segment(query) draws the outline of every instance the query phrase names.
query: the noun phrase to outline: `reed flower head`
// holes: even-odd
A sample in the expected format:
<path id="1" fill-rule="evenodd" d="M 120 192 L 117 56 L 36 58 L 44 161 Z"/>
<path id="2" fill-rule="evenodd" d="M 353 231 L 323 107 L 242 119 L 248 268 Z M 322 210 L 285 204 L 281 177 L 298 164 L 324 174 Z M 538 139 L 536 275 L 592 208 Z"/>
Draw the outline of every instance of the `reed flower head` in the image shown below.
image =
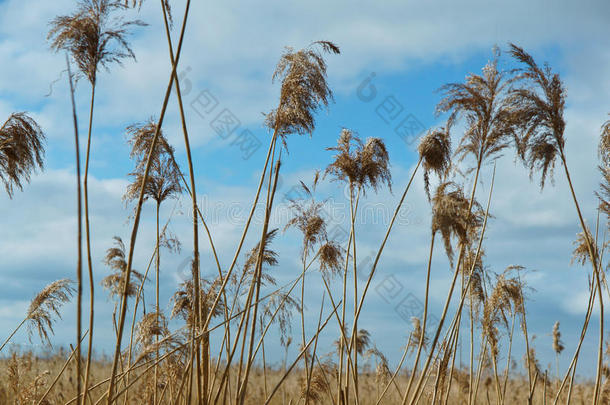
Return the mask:
<path id="1" fill-rule="evenodd" d="M 56 51 L 63 50 L 67 51 L 75 61 L 81 73 L 88 79 L 91 84 L 95 85 L 98 71 L 101 66 L 108 69 L 110 65 L 116 63 L 121 64 L 123 59 L 127 58 L 136 59 L 127 39 L 133 26 L 142 26 L 147 25 L 139 20 L 125 21 L 115 14 L 125 9 L 127 5 L 120 1 L 108 0 L 79 0 L 76 11 L 69 15 L 57 17 L 50 22 L 51 28 L 47 36 L 51 41 L 51 48 Z"/>
<path id="2" fill-rule="evenodd" d="M 390 369 L 388 360 L 384 354 L 375 346 L 367 350 L 365 354 L 368 358 L 373 357 L 377 360 L 375 371 L 376 373 L 375 380 L 378 385 L 385 384 L 391 377 L 392 373 Z"/>
<path id="3" fill-rule="evenodd" d="M 343 262 L 344 249 L 340 245 L 333 241 L 327 241 L 319 248 L 319 256 L 320 270 L 324 276 L 334 276 L 340 272 Z"/>
<path id="4" fill-rule="evenodd" d="M 162 312 L 149 312 L 144 315 L 137 325 L 136 336 L 136 343 L 143 348 L 151 344 L 155 339 L 155 337 L 163 338 L 169 335 L 169 330 L 166 318 Z"/>
<path id="5" fill-rule="evenodd" d="M 272 130 L 276 131 L 286 147 L 286 137 L 290 134 L 310 134 L 314 131 L 315 125 L 314 113 L 323 106 L 327 106 L 333 97 L 332 92 L 328 86 L 326 73 L 327 67 L 323 57 L 323 53 L 339 54 L 340 50 L 335 44 L 325 41 L 318 41 L 311 44 L 306 48 L 296 51 L 291 48 L 286 48 L 277 65 L 272 80 L 281 82 L 280 101 L 278 108 L 267 114 L 266 125 Z"/>
<path id="6" fill-rule="evenodd" d="M 370 334 L 367 330 L 363 329 L 359 329 L 361 330 L 356 331 L 355 343 L 357 348 L 357 354 L 362 355 L 366 352 L 371 343 Z M 335 340 L 334 344 L 338 352 L 341 347 L 341 336 L 339 339 Z M 347 328 L 347 324 L 343 331 L 348 343 L 351 339 L 349 335 L 346 330 Z M 347 350 L 347 348 L 344 344 L 343 350 Z"/>
<path id="7" fill-rule="evenodd" d="M 289 220 L 284 229 L 285 230 L 291 227 L 295 227 L 300 230 L 303 235 L 302 251 L 303 259 L 313 249 L 315 245 L 327 239 L 326 226 L 326 222 L 322 216 L 323 202 L 316 202 L 312 193 L 308 187 L 301 181 L 301 188 L 306 198 L 290 201 L 290 207 L 296 214 Z"/>
<path id="8" fill-rule="evenodd" d="M 191 278 L 180 284 L 179 288 L 174 294 L 172 298 L 173 304 L 172 310 L 170 318 L 180 317 L 185 320 L 189 327 L 193 326 L 198 312 L 195 307 L 195 286 Z M 222 281 L 219 277 L 211 281 L 202 279 L 199 293 L 200 299 L 201 313 L 205 315 L 211 308 L 219 292 Z M 225 304 L 221 299 L 215 308 L 212 317 L 223 315 Z"/>
<path id="9" fill-rule="evenodd" d="M 561 340 L 561 333 L 559 330 L 559 321 L 558 321 L 554 324 L 552 332 L 553 340 L 553 344 L 552 346 L 554 351 L 559 355 L 565 348 L 562 341 Z"/>
<path id="10" fill-rule="evenodd" d="M 514 108 L 517 128 L 519 132 L 518 147 L 519 153 L 525 165 L 529 168 L 531 178 L 535 171 L 541 171 L 540 187 L 544 187 L 547 176 L 552 176 L 556 158 L 562 151 L 565 143 L 564 134 L 565 127 L 564 112 L 566 96 L 566 90 L 559 74 L 553 72 L 549 66 L 539 67 L 532 56 L 516 45 L 511 44 L 511 55 L 524 66 L 517 78 L 525 83 L 523 87 L 511 89 L 510 102 Z"/>
<path id="11" fill-rule="evenodd" d="M 603 124 L 602 128 L 598 150 L 601 157 L 605 165 L 610 165 L 610 119 Z"/>
<path id="12" fill-rule="evenodd" d="M 600 201 L 599 208 L 606 216 L 610 225 L 610 164 L 605 166 L 599 166 L 602 176 L 602 181 L 600 185 L 600 191 L 596 193 Z"/>
<path id="13" fill-rule="evenodd" d="M 507 73 L 498 69 L 498 54 L 484 67 L 481 74 L 471 74 L 467 76 L 465 83 L 450 83 L 441 88 L 444 97 L 437 106 L 437 114 L 450 113 L 446 127 L 448 131 L 460 117 L 464 118 L 466 129 L 455 151 L 458 161 L 462 161 L 468 156 L 472 156 L 478 165 L 486 159 L 495 159 L 504 149 L 508 147 L 514 138 L 514 117 L 513 108 L 506 96 L 508 88 L 512 80 L 507 77 Z M 473 170 L 477 167 L 473 167 L 468 170 Z"/>
<path id="14" fill-rule="evenodd" d="M 160 131 L 155 148 L 151 156 L 151 165 L 144 191 L 145 198 L 152 198 L 158 205 L 170 198 L 176 198 L 183 190 L 181 183 L 181 172 L 174 158 L 174 150 Z M 157 128 L 157 123 L 151 119 L 145 123 L 132 125 L 127 128 L 127 133 L 131 136 L 128 142 L 131 146 L 130 156 L 135 162 L 135 170 L 128 175 L 134 179 L 128 186 L 123 199 L 128 200 L 134 200 L 138 198 L 143 183 L 146 164 Z"/>
<path id="15" fill-rule="evenodd" d="M 113 273 L 103 278 L 101 282 L 102 286 L 110 292 L 111 297 L 119 297 L 123 295 L 123 288 L 125 281 L 125 273 L 127 268 L 126 251 L 124 243 L 120 237 L 113 236 L 114 246 L 107 249 L 104 263 L 112 269 Z M 127 289 L 127 297 L 135 296 L 138 291 L 138 282 L 144 281 L 144 275 L 132 268 L 131 275 L 132 277 Z"/>
<path id="16" fill-rule="evenodd" d="M 429 340 L 427 336 L 423 334 L 423 332 L 420 319 L 416 317 L 412 317 L 411 320 L 413 326 L 413 330 L 410 337 L 408 346 L 408 350 L 412 351 L 418 348 L 421 341 L 422 348 L 426 348 Z"/>
<path id="17" fill-rule="evenodd" d="M 278 229 L 276 228 L 268 232 L 264 240 L 261 265 L 261 272 L 260 276 L 263 284 L 269 283 L 270 284 L 275 284 L 275 278 L 264 271 L 265 266 L 276 266 L 278 262 L 278 254 L 270 247 L 277 235 Z M 250 250 L 247 255 L 243 270 L 245 276 L 254 277 L 257 270 L 256 267 L 261 246 L 260 240 L 255 247 Z"/>
<path id="18" fill-rule="evenodd" d="M 29 182 L 31 174 L 38 168 L 43 169 L 44 146 L 45 136 L 42 130 L 36 122 L 24 112 L 18 112 L 10 115 L 0 129 L 0 179 L 4 185 L 9 198 L 12 197 L 14 188 L 15 187 L 21 190 L 24 182 Z"/>
<path id="19" fill-rule="evenodd" d="M 275 312 L 276 314 L 272 321 L 278 325 L 280 333 L 280 342 L 283 346 L 287 346 L 290 339 L 291 341 L 290 334 L 291 334 L 292 314 L 300 312 L 300 305 L 298 301 L 291 297 L 291 296 L 280 291 L 278 291 L 271 294 L 264 307 L 262 320 L 264 318 L 271 318 Z"/>
<path id="20" fill-rule="evenodd" d="M 54 333 L 53 328 L 54 315 L 61 319 L 60 308 L 62 304 L 69 302 L 74 290 L 71 285 L 73 282 L 67 279 L 62 279 L 51 283 L 38 293 L 31 302 L 28 308 L 26 318 L 28 325 L 28 329 L 30 341 L 35 328 L 42 341 L 50 345 L 49 335 Z"/>
<path id="21" fill-rule="evenodd" d="M 432 199 L 432 233 L 440 232 L 443 238 L 446 253 L 451 263 L 453 263 L 453 249 L 451 243 L 452 236 L 456 236 L 460 244 L 469 246 L 474 229 L 478 229 L 481 225 L 483 220 L 483 212 L 481 206 L 474 201 L 471 213 L 469 199 L 466 198 L 461 187 L 453 182 L 443 182 L 437 188 L 434 196 Z"/>
<path id="22" fill-rule="evenodd" d="M 478 256 L 476 250 L 469 248 L 467 248 L 461 268 L 462 273 L 469 277 L 470 277 L 470 284 L 468 292 L 472 301 L 474 316 L 478 317 L 481 304 L 483 304 L 485 300 L 485 294 L 483 284 L 486 270 L 482 259 L 484 255 L 483 249 L 480 250 Z"/>
<path id="23" fill-rule="evenodd" d="M 431 130 L 422 138 L 418 146 L 418 150 L 424 170 L 424 179 L 425 191 L 430 201 L 429 182 L 429 174 L 431 171 L 436 173 L 439 179 L 443 179 L 446 175 L 451 165 L 451 143 L 448 131 L 443 129 L 439 130 Z"/>
<path id="24" fill-rule="evenodd" d="M 335 180 L 346 182 L 352 186 L 365 192 L 367 187 L 372 187 L 374 191 L 378 191 L 378 188 L 385 183 L 391 189 L 391 174 L 389 168 L 389 156 L 384 143 L 380 138 L 369 138 L 365 143 L 351 130 L 344 128 L 338 140 L 336 147 L 327 148 L 327 150 L 336 152 L 334 160 L 326 169 L 325 174 L 333 176 Z"/>
<path id="25" fill-rule="evenodd" d="M 598 260 L 599 256 L 597 247 L 595 244 L 595 239 L 594 239 L 590 229 L 587 226 L 586 231 L 586 237 L 584 232 L 582 231 L 577 234 L 577 239 L 573 243 L 575 246 L 571 261 L 571 265 L 575 262 L 584 265 L 587 261 L 591 259 L 588 246 L 587 237 L 593 249 L 593 254 Z"/>
<path id="26" fill-rule="evenodd" d="M 504 272 L 496 277 L 496 283 L 491 293 L 484 303 L 483 316 L 481 322 L 484 335 L 488 337 L 491 345 L 493 355 L 497 356 L 498 353 L 499 331 L 498 325 L 501 324 L 506 329 L 510 328 L 508 320 L 509 316 L 521 315 L 523 321 L 525 318 L 524 294 L 525 286 L 519 276 L 510 277 L 510 273 L 515 271 L 518 272 L 524 269 L 522 266 L 513 265 L 506 268 Z"/>

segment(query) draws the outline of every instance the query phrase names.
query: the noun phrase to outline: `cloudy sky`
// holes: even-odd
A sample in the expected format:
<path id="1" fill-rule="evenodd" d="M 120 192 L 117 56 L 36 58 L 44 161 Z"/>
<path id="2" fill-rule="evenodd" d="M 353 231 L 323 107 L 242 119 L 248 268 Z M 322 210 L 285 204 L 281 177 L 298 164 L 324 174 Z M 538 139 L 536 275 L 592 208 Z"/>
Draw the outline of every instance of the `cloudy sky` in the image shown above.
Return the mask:
<path id="1" fill-rule="evenodd" d="M 376 251 L 386 223 L 416 163 L 415 139 L 420 130 L 442 123 L 434 114 L 441 84 L 463 80 L 468 73 L 478 73 L 491 57 L 494 44 L 504 51 L 510 41 L 526 48 L 539 62 L 547 61 L 562 75 L 568 90 L 566 117 L 567 156 L 577 195 L 589 224 L 595 226 L 597 202 L 594 195 L 598 182 L 596 145 L 601 126 L 610 111 L 610 3 L 602 1 L 456 1 L 423 1 L 193 2 L 179 69 L 194 157 L 199 200 L 224 266 L 229 265 L 259 178 L 269 136 L 262 124 L 264 114 L 277 104 L 278 86 L 271 82 L 271 74 L 286 45 L 297 49 L 317 40 L 331 40 L 341 47 L 341 55 L 328 57 L 328 77 L 336 101 L 318 115 L 317 128 L 311 137 L 290 137 L 278 195 L 287 196 L 300 179 L 310 183 L 315 170 L 327 166 L 333 154 L 324 149 L 334 144 L 343 126 L 366 136 L 382 137 L 389 148 L 394 188 L 367 195 L 358 228 L 359 255 L 366 267 L 366 258 Z M 64 55 L 50 52 L 46 38 L 50 19 L 72 11 L 75 1 L 0 0 L 0 118 L 14 111 L 29 111 L 47 134 L 46 168 L 12 199 L 0 193 L 2 241 L 0 247 L 0 330 L 7 332 L 20 322 L 32 296 L 52 280 L 75 276 L 75 171 L 73 136 Z M 528 308 L 529 332 L 537 336 L 534 343 L 543 367 L 554 361 L 550 334 L 554 321 L 560 321 L 566 348 L 560 364 L 567 367 L 586 311 L 588 269 L 570 265 L 572 243 L 580 226 L 561 170 L 542 192 L 509 150 L 497 163 L 496 182 L 491 204 L 492 215 L 484 243 L 489 270 L 499 272 L 512 263 L 527 267 L 526 281 L 532 288 Z M 131 165 L 124 127 L 159 115 L 170 71 L 159 3 L 148 0 L 139 12 L 129 11 L 124 18 L 144 20 L 149 26 L 136 29 L 130 41 L 138 59 L 99 74 L 93 135 L 90 186 L 93 262 L 96 279 L 96 350 L 107 353 L 113 342 L 109 319 L 113 305 L 98 283 L 109 272 L 102 260 L 115 235 L 128 239 L 131 208 L 122 201 Z M 388 243 L 359 326 L 371 331 L 372 340 L 390 357 L 398 353 L 412 327 L 401 304 L 411 298 L 422 299 L 431 220 L 421 175 L 417 175 L 397 226 Z M 166 303 L 182 278 L 190 247 L 188 200 L 168 201 L 161 213 L 165 221 L 171 217 L 170 229 L 181 238 L 185 249 L 179 254 L 163 253 L 162 302 Z M 293 279 L 299 268 L 299 234 L 289 230 L 274 242 L 281 261 L 273 271 L 280 284 Z M 434 254 L 431 299 L 432 313 L 441 312 L 451 275 L 441 247 Z M 154 211 L 147 205 L 135 254 L 136 269 L 145 269 L 154 246 Z M 322 198 L 329 198 L 333 226 L 347 226 L 345 197 L 340 185 L 326 179 L 317 191 Z M 186 163 L 176 102 L 172 96 L 163 128 L 182 163 Z M 57 326 L 54 344 L 65 345 L 73 341 L 74 304 L 69 304 Z M 90 90 L 85 79 L 76 85 L 80 131 L 85 134 Z M 598 322 L 593 320 L 580 371 L 589 376 L 593 369 Z M 228 111 L 240 125 L 228 138 L 217 135 L 213 118 Z M 307 314 L 315 324 L 322 289 L 313 281 Z M 215 271 L 207 239 L 201 238 L 202 272 L 208 276 Z M 486 203 L 493 166 L 484 166 L 477 198 Z M 283 228 L 290 215 L 282 199 L 272 225 Z M 245 130 L 260 147 L 244 149 L 238 142 Z M 171 1 L 176 22 L 181 20 L 185 1 Z M 260 227 L 260 216 L 246 243 L 249 249 Z M 15 336 L 14 342 L 29 347 L 26 331 Z M 327 347 L 336 336 L 336 325 L 323 337 Z M 214 100 L 214 111 L 202 111 L 202 100 Z M 500 58 L 503 68 L 513 67 L 506 53 Z M 523 341 L 516 341 L 517 360 L 521 360 Z M 381 293 L 392 282 L 397 294 Z"/>

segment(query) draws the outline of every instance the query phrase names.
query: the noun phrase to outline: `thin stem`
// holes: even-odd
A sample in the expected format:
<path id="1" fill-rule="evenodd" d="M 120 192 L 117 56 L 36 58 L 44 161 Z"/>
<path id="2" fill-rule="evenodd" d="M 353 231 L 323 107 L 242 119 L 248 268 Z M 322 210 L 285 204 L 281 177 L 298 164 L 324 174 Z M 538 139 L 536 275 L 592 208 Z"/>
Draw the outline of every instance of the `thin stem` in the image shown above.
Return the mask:
<path id="1" fill-rule="evenodd" d="M 155 300 L 156 319 L 157 325 L 159 325 L 160 319 L 160 311 L 159 290 L 160 256 L 160 243 L 159 220 L 160 203 L 161 202 L 157 201 L 156 206 L 156 271 Z M 153 403 L 157 405 L 158 368 L 155 364 L 154 374 Z M 158 362 L 159 356 L 159 335 L 156 333 L 155 338 L 156 343 L 155 358 Z"/>
<path id="2" fill-rule="evenodd" d="M 424 304 L 424 309 L 422 322 L 421 335 L 419 338 L 418 346 L 414 363 L 412 367 L 413 371 L 410 376 L 405 394 L 402 400 L 405 403 L 409 395 L 416 371 L 417 370 L 421 353 L 425 341 L 428 310 L 429 294 L 429 290 L 431 270 L 431 265 L 435 239 L 435 232 L 432 232 L 426 278 L 426 282 Z"/>
<path id="3" fill-rule="evenodd" d="M 80 152 L 78 125 L 75 100 L 74 99 L 74 89 L 69 59 L 66 53 L 66 63 L 68 72 L 71 100 L 74 131 L 76 167 L 77 199 L 77 264 L 76 268 L 77 278 L 77 312 L 76 341 L 77 375 L 80 375 L 81 353 L 81 345 L 82 341 L 81 337 L 82 327 L 82 210 L 81 187 Z M 77 393 L 80 398 L 81 389 L 80 378 L 77 378 Z"/>
<path id="4" fill-rule="evenodd" d="M 30 318 L 26 317 L 20 323 L 13 331 L 3 343 L 0 347 L 0 352 L 10 340 L 21 327 L 21 326 Z"/>
<path id="5" fill-rule="evenodd" d="M 509 345 L 507 357 L 505 374 L 504 379 L 503 388 L 502 393 L 503 391 L 503 398 L 505 398 L 509 374 L 510 367 L 511 355 L 513 340 L 514 331 L 516 315 L 516 311 L 515 313 L 514 311 L 512 319 L 511 330 L 509 340 Z"/>
<path id="6" fill-rule="evenodd" d="M 125 274 L 119 322 L 118 335 L 115 350 L 107 399 L 107 404 L 111 405 L 113 401 L 114 387 L 114 379 L 120 355 L 121 342 L 126 315 L 127 303 L 127 295 L 135 246 L 144 196 L 145 185 L 148 179 L 150 169 L 152 161 L 152 155 L 157 143 L 170 96 L 172 86 L 181 51 L 188 14 L 190 7 L 190 0 L 187 0 L 185 12 L 175 61 L 167 88 L 155 134 L 153 138 L 150 151 L 149 151 L 137 205 L 133 228 L 130 240 L 130 246 Z"/>
<path id="7" fill-rule="evenodd" d="M 601 376 L 603 356 L 604 307 L 603 302 L 603 295 L 601 289 L 601 284 L 597 262 L 597 257 L 591 241 L 589 235 L 588 229 L 585 224 L 573 186 L 570 176 L 564 152 L 562 147 L 560 147 L 560 155 L 570 190 L 576 209 L 588 251 L 593 270 L 596 285 L 598 292 L 598 297 L 600 308 L 600 325 L 598 351 L 597 368 L 595 386 L 593 397 L 593 405 L 597 402 L 601 380 Z"/>
<path id="8" fill-rule="evenodd" d="M 87 261 L 89 281 L 90 297 L 89 320 L 89 333 L 88 346 L 87 361 L 84 379 L 84 390 L 87 391 L 88 382 L 90 370 L 92 351 L 92 346 L 94 319 L 94 286 L 91 247 L 89 208 L 88 189 L 88 178 L 90 158 L 90 152 L 92 133 L 93 118 L 95 97 L 96 84 L 95 79 L 91 85 L 91 94 L 88 131 L 84 173 L 83 180 L 83 191 L 85 222 L 85 238 L 87 254 Z M 83 396 L 82 404 L 84 405 L 86 400 L 86 396 Z M 81 368 L 79 363 L 77 369 Z"/>

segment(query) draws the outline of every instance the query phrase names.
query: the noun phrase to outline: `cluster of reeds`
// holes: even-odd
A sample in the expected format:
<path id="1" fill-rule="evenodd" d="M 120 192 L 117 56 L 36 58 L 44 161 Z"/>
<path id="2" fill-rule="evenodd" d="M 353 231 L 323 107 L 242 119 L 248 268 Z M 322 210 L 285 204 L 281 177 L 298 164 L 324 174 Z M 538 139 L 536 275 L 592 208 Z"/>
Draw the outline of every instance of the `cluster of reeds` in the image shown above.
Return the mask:
<path id="1" fill-rule="evenodd" d="M 140 7 L 143 1 L 79 0 L 75 13 L 52 20 L 49 35 L 52 49 L 68 53 L 68 69 L 75 63 L 78 75 L 87 79 L 91 92 L 84 174 L 80 175 L 79 139 L 73 80 L 69 75 L 75 130 L 78 205 L 77 318 L 75 347 L 50 384 L 38 378 L 30 386 L 19 381 L 19 362 L 14 358 L 9 366 L 9 378 L 19 397 L 16 403 L 47 403 L 66 369 L 76 390 L 63 396 L 68 403 L 232 404 L 261 403 L 347 404 L 382 403 L 526 403 L 569 400 L 576 396 L 598 404 L 608 399 L 610 375 L 604 363 L 604 291 L 609 294 L 603 259 L 606 241 L 586 226 L 567 167 L 564 111 L 567 92 L 559 75 L 546 65 L 540 67 L 529 53 L 511 43 L 509 53 L 517 69 L 502 70 L 499 50 L 479 74 L 469 74 L 463 82 L 444 85 L 437 111 L 444 124 L 425 133 L 418 146 L 419 158 L 409 179 L 392 178 L 387 147 L 380 137 L 363 137 L 346 127 L 327 150 L 334 154 L 326 168 L 317 172 L 311 184 L 301 183 L 302 197 L 290 202 L 295 216 L 285 224 L 284 232 L 298 231 L 302 237 L 298 271 L 286 285 L 278 285 L 274 272 L 281 256 L 272 246 L 281 233 L 271 221 L 283 159 L 289 159 L 290 135 L 315 134 L 317 113 L 334 99 L 327 81 L 326 56 L 340 54 L 339 47 L 328 41 L 315 42 L 300 50 L 286 48 L 271 79 L 280 85 L 278 105 L 265 116 L 270 135 L 269 146 L 251 208 L 230 263 L 221 264 L 204 214 L 197 205 L 196 178 L 177 68 L 179 63 L 190 6 L 187 0 L 177 42 L 172 42 L 173 19 L 168 1 L 160 1 L 171 65 L 162 108 L 156 117 L 126 128 L 134 166 L 124 200 L 133 206 L 132 231 L 127 242 L 116 236 L 104 260 L 110 272 L 101 282 L 115 302 L 112 323 L 116 341 L 111 361 L 98 367 L 104 372 L 93 374 L 94 276 L 91 247 L 93 230 L 89 221 L 88 179 L 98 70 L 136 57 L 127 40 L 132 29 L 146 24 L 138 20 L 124 21 L 125 10 Z M 525 268 L 515 265 L 495 274 L 486 264 L 484 244 L 495 182 L 495 161 L 511 150 L 543 187 L 552 176 L 558 159 L 563 168 L 582 231 L 577 237 L 573 260 L 592 266 L 588 311 L 570 365 L 561 378 L 558 361 L 554 378 L 540 366 L 527 324 Z M 420 167 L 431 211 L 430 241 L 421 318 L 416 318 L 396 368 L 373 342 L 374 335 L 362 326 L 361 313 L 391 231 Z M 14 113 L 0 129 L 0 175 L 9 196 L 31 178 L 31 173 L 42 165 L 44 134 L 34 120 L 24 113 Z M 174 252 L 182 245 L 167 229 L 173 215 L 162 218 L 162 203 L 189 194 L 192 214 L 191 276 L 173 293 L 171 314 L 164 313 L 160 298 L 163 248 Z M 398 184 L 402 191 L 370 267 L 364 268 L 357 253 L 362 242 L 358 210 L 369 195 Z M 68 301 L 73 291 L 68 279 L 47 286 L 34 298 L 20 327 L 25 323 L 48 344 L 60 304 Z M 347 191 L 349 230 L 346 244 L 332 239 L 317 187 L 323 181 L 340 183 Z M 574 381 L 582 346 L 596 304 L 601 313 L 595 382 L 585 391 Z M 438 324 L 430 324 L 430 283 L 438 267 L 432 262 L 438 235 L 453 271 Z M 132 268 L 145 201 L 155 202 L 155 243 L 145 272 Z M 188 173 L 187 180 L 162 129 L 172 93 L 179 108 Z M 603 126 L 599 148 L 601 180 L 599 211 L 607 216 L 610 211 L 610 121 Z M 82 360 L 82 224 L 84 220 L 90 305 L 86 362 Z M 286 352 L 282 366 L 275 368 L 266 361 L 265 339 L 273 328 Z M 214 278 L 202 278 L 199 235 L 202 224 L 213 256 Z M 513 360 L 513 341 L 521 335 L 525 343 L 525 374 L 519 375 Z M 552 347 L 558 359 L 565 348 L 557 321 L 552 332 Z M 456 366 L 456 357 L 463 340 L 469 344 L 468 367 Z M 146 284 L 151 266 L 154 270 L 154 304 L 146 306 Z M 477 201 L 477 188 L 486 175 L 491 185 L 484 205 Z M 324 286 L 322 300 L 308 300 L 306 287 L 314 283 Z M 319 339 L 324 335 L 332 335 L 336 347 L 325 353 Z M 243 253 L 246 238 L 251 231 L 258 232 L 252 249 Z M 262 201 L 263 220 L 258 229 L 251 219 Z M 294 341 L 298 354 L 289 360 L 289 348 Z M 293 318 L 298 318 L 298 337 L 293 337 Z M 85 214 L 81 221 L 81 199 Z"/>

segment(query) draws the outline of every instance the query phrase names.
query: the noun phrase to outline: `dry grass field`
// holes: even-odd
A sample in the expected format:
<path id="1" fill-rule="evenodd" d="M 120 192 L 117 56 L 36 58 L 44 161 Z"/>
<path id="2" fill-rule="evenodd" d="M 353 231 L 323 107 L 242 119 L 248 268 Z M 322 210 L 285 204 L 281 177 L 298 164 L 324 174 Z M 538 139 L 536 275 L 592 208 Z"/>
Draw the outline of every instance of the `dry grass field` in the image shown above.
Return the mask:
<path id="1" fill-rule="evenodd" d="M 29 353 L 1 361 L 2 370 L 6 370 L 2 377 L 0 385 L 0 404 L 26 404 L 37 403 L 47 390 L 61 370 L 69 353 L 63 352 L 48 358 L 41 358 Z M 408 376 L 402 373 L 393 380 L 397 383 L 388 385 L 390 377 L 371 369 L 366 369 L 361 372 L 360 378 L 362 394 L 359 400 L 362 405 L 381 404 L 390 405 L 402 402 L 402 391 L 408 380 Z M 254 367 L 249 384 L 248 395 L 244 403 L 254 405 L 264 403 L 270 391 L 284 375 L 281 369 L 265 369 Z M 271 405 L 304 403 L 305 369 L 295 369 L 285 381 Z M 75 371 L 75 362 L 70 362 L 50 393 L 41 404 L 67 404 L 76 397 L 76 386 L 72 377 Z M 449 394 L 444 394 L 448 404 L 459 404 L 468 403 L 468 371 L 456 369 L 453 373 L 453 381 Z M 313 382 L 310 403 L 314 404 L 333 404 L 336 390 L 332 370 L 328 370 L 328 385 L 324 379 Z M 504 404 L 523 404 L 528 395 L 527 377 L 514 375 L 507 382 Z M 153 381 L 150 374 L 137 381 L 129 391 L 128 404 L 152 404 L 152 387 Z M 179 390 L 176 385 L 171 383 L 178 370 L 162 368 L 159 388 L 162 393 L 159 404 L 175 404 Z M 544 388 L 542 380 L 537 383 L 541 385 L 532 398 L 534 404 L 553 403 L 559 383 L 558 379 L 548 380 Z M 486 375 L 479 388 L 475 404 L 494 404 L 498 400 L 493 387 L 491 372 Z M 593 391 L 593 382 L 575 384 L 571 404 L 588 404 Z M 110 370 L 111 362 L 95 362 L 91 370 L 93 379 L 101 382 Z M 434 385 L 432 381 L 427 381 L 420 404 L 432 404 Z M 100 397 L 107 388 L 107 383 L 90 390 L 91 399 Z M 226 399 L 217 403 L 229 403 L 230 393 L 228 390 Z M 563 403 L 568 395 L 564 395 L 560 399 Z M 190 403 L 197 403 L 194 398 Z M 184 403 L 182 398 L 178 403 Z"/>

